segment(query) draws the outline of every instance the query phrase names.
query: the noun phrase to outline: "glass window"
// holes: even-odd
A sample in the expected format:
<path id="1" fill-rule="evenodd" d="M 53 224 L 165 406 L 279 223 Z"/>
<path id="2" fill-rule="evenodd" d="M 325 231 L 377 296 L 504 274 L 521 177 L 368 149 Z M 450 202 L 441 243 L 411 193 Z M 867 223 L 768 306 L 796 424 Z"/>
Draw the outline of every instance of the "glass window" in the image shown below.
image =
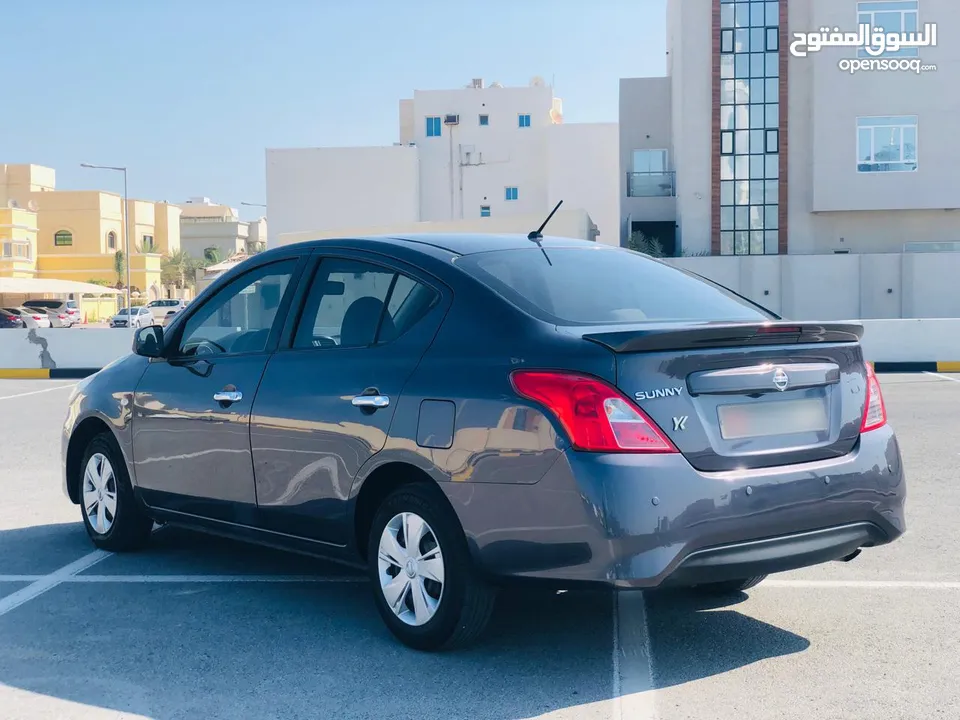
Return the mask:
<path id="1" fill-rule="evenodd" d="M 765 3 L 762 1 L 751 2 L 750 23 L 752 27 L 757 27 L 762 28 L 766 25 L 765 18 Z"/>
<path id="2" fill-rule="evenodd" d="M 734 34 L 733 30 L 723 30 L 721 33 L 721 53 L 732 53 L 734 50 Z"/>
<path id="3" fill-rule="evenodd" d="M 489 124 L 489 115 L 484 114 L 480 114 L 482 115 L 479 115 L 479 125 L 482 126 L 488 126 Z"/>
<path id="4" fill-rule="evenodd" d="M 750 179 L 763 179 L 765 175 L 765 159 L 768 157 L 764 155 L 752 155 L 750 158 Z"/>
<path id="5" fill-rule="evenodd" d="M 779 53 L 775 52 L 769 52 L 765 54 L 766 60 L 766 71 L 765 73 L 766 77 L 779 77 Z"/>
<path id="6" fill-rule="evenodd" d="M 749 80 L 745 78 L 743 79 L 738 79 L 734 80 L 735 84 L 735 99 L 737 104 L 744 104 L 749 102 Z"/>
<path id="7" fill-rule="evenodd" d="M 720 27 L 724 29 L 734 27 L 735 19 L 734 6 L 731 4 L 722 4 L 720 10 L 721 11 L 720 18 Z"/>
<path id="8" fill-rule="evenodd" d="M 426 117 L 426 137 L 437 137 L 441 136 L 442 125 L 440 116 L 434 117 Z"/>
<path id="9" fill-rule="evenodd" d="M 750 55 L 745 53 L 743 54 L 739 54 L 732 56 L 735 60 L 735 76 L 738 78 L 745 78 L 749 76 L 750 66 Z"/>
<path id="10" fill-rule="evenodd" d="M 734 205 L 749 205 L 749 195 L 750 181 L 735 181 L 735 196 Z"/>
<path id="11" fill-rule="evenodd" d="M 751 180 L 749 184 L 750 202 L 754 204 L 760 204 L 764 203 L 764 180 Z"/>
<path id="12" fill-rule="evenodd" d="M 779 149 L 779 130 L 773 129 L 765 131 L 765 153 L 777 153 Z"/>
<path id="13" fill-rule="evenodd" d="M 734 180 L 734 156 L 720 157 L 720 174 L 721 180 Z"/>
<path id="14" fill-rule="evenodd" d="M 776 204 L 779 200 L 779 184 L 777 180 L 766 180 L 764 184 L 765 188 L 764 195 L 764 202 L 767 204 Z"/>
<path id="15" fill-rule="evenodd" d="M 513 186 L 505 188 L 505 201 L 514 201 L 518 200 L 518 188 Z"/>
<path id="16" fill-rule="evenodd" d="M 763 226 L 767 229 L 777 229 L 779 220 L 778 215 L 778 206 L 774 205 L 765 206 Z"/>
<path id="17" fill-rule="evenodd" d="M 774 52 L 779 50 L 779 30 L 776 28 L 767 28 L 765 32 L 766 34 L 766 51 Z"/>
<path id="18" fill-rule="evenodd" d="M 776 27 L 779 25 L 779 2 L 776 0 L 771 0 L 766 3 L 766 18 L 765 23 L 767 26 Z"/>
<path id="19" fill-rule="evenodd" d="M 765 254 L 779 254 L 779 233 L 775 230 L 768 230 L 764 232 L 764 250 Z"/>
<path id="20" fill-rule="evenodd" d="M 737 231 L 735 234 L 734 250 L 736 255 L 745 255 L 749 254 L 749 239 L 750 233 L 747 231 Z"/>
<path id="21" fill-rule="evenodd" d="M 769 103 L 776 103 L 779 99 L 779 78 L 769 78 L 764 81 L 765 85 L 765 101 Z"/>
<path id="22" fill-rule="evenodd" d="M 857 2 L 858 23 L 867 23 L 872 27 L 881 27 L 885 33 L 904 33 L 917 32 L 919 4 L 918 0 L 898 0 L 894 2 L 872 1 Z M 858 48 L 858 57 L 919 57 L 919 47 L 902 47 L 895 51 L 887 50 L 875 56 L 868 55 L 867 48 Z"/>
<path id="23" fill-rule="evenodd" d="M 751 53 L 750 58 L 750 73 L 751 77 L 761 78 L 765 77 L 765 63 L 766 55 L 761 52 L 756 53 Z"/>
<path id="24" fill-rule="evenodd" d="M 71 232 L 64 230 L 56 232 L 54 236 L 54 243 L 56 247 L 72 246 L 73 237 Z"/>
<path id="25" fill-rule="evenodd" d="M 909 172 L 916 171 L 918 166 L 918 116 L 882 116 L 880 117 L 862 117 L 857 119 L 857 172 Z"/>
<path id="26" fill-rule="evenodd" d="M 720 208 L 720 225 L 721 231 L 732 230 L 734 229 L 734 211 L 733 207 L 726 206 Z"/>
<path id="27" fill-rule="evenodd" d="M 638 173 L 661 173 L 666 171 L 667 167 L 667 150 L 663 149 L 646 149 L 642 150 L 634 150 L 633 155 L 633 172 Z"/>
<path id="28" fill-rule="evenodd" d="M 731 155 L 734 151 L 734 133 L 729 131 L 721 131 L 721 154 L 726 155 Z"/>
<path id="29" fill-rule="evenodd" d="M 749 156 L 747 155 L 735 157 L 735 179 L 741 179 L 745 180 L 749 179 Z"/>
<path id="30" fill-rule="evenodd" d="M 480 217 L 491 217 L 491 207 L 488 205 L 482 205 L 480 208 Z"/>
<path id="31" fill-rule="evenodd" d="M 734 126 L 734 107 L 730 105 L 724 105 L 720 107 L 720 126 L 721 130 L 732 130 Z"/>
<path id="32" fill-rule="evenodd" d="M 520 114 L 518 117 L 518 126 L 521 128 L 526 128 L 531 126 L 531 115 L 527 114 Z"/>
<path id="33" fill-rule="evenodd" d="M 280 305 L 297 265 L 297 260 L 291 259 L 270 264 L 244 274 L 222 289 L 201 307 L 187 320 L 180 340 L 179 351 L 181 355 L 213 355 L 231 353 L 264 352 Z"/>
<path id="34" fill-rule="evenodd" d="M 765 125 L 765 116 L 764 105 L 750 105 L 750 127 L 755 128 L 763 128 Z"/>
<path id="35" fill-rule="evenodd" d="M 765 124 L 767 128 L 779 128 L 779 104 L 767 104 L 765 107 Z"/>
<path id="36" fill-rule="evenodd" d="M 751 231 L 750 236 L 750 254 L 764 254 L 764 232 L 762 231 Z"/>
<path id="37" fill-rule="evenodd" d="M 735 99 L 735 80 L 723 80 L 721 83 L 721 104 L 733 104 Z"/>
<path id="38" fill-rule="evenodd" d="M 764 103 L 765 87 L 765 80 L 761 79 L 750 79 L 749 96 L 751 103 Z"/>
<path id="39" fill-rule="evenodd" d="M 720 232 L 721 246 L 721 255 L 733 255 L 733 240 L 734 232 Z"/>
<path id="40" fill-rule="evenodd" d="M 763 206 L 750 206 L 750 220 L 749 222 L 751 230 L 762 230 L 764 226 L 764 210 Z"/>
<path id="41" fill-rule="evenodd" d="M 749 229 L 749 206 L 736 206 L 734 215 L 735 229 L 737 230 L 745 230 Z"/>
<path id="42" fill-rule="evenodd" d="M 117 246 L 117 236 L 115 232 L 109 231 L 107 234 L 107 248 L 110 250 L 115 250 Z"/>
<path id="43" fill-rule="evenodd" d="M 770 155 L 762 156 L 765 161 L 765 177 L 768 179 L 779 179 L 779 154 L 775 155 Z"/>
<path id="44" fill-rule="evenodd" d="M 721 55 L 720 62 L 720 77 L 724 79 L 734 78 L 735 59 L 737 56 L 727 54 Z"/>
<path id="45" fill-rule="evenodd" d="M 761 154 L 766 151 L 765 132 L 762 130 L 750 130 L 750 150 L 751 154 Z"/>
<path id="46" fill-rule="evenodd" d="M 723 206 L 732 205 L 734 200 L 734 182 L 730 181 L 722 181 L 720 184 L 720 204 Z"/>
<path id="47" fill-rule="evenodd" d="M 748 27 L 750 23 L 750 7 L 748 2 L 737 2 L 735 6 L 735 18 L 736 26 L 742 28 Z"/>
<path id="48" fill-rule="evenodd" d="M 638 254 L 611 248 L 565 248 L 540 250 L 533 248 L 478 253 L 461 257 L 455 262 L 466 272 L 530 314 L 559 325 L 596 325 L 649 321 L 694 320 L 757 321 L 769 319 L 768 314 L 729 292 Z M 598 285 L 594 278 L 604 278 Z"/>
<path id="49" fill-rule="evenodd" d="M 750 132 L 747 130 L 739 130 L 735 132 L 735 139 L 734 144 L 735 154 L 740 155 L 744 155 L 749 154 L 749 144 Z"/>
<path id="50" fill-rule="evenodd" d="M 735 123 L 736 129 L 748 129 L 750 125 L 749 107 L 745 105 L 735 106 Z"/>

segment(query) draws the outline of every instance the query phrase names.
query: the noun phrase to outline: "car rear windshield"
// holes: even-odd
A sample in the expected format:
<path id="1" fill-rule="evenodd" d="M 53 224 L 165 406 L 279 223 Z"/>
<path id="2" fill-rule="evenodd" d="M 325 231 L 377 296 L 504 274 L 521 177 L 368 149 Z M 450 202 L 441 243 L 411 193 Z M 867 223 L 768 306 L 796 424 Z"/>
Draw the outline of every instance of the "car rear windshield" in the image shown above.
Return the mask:
<path id="1" fill-rule="evenodd" d="M 63 303 L 57 300 L 31 300 L 24 303 L 25 308 L 26 307 L 40 308 L 39 307 L 55 309 L 60 307 Z"/>
<path id="2" fill-rule="evenodd" d="M 458 266 L 523 310 L 539 318 L 558 325 L 597 325 L 679 321 L 762 322 L 777 318 L 772 314 L 719 286 L 634 252 L 606 247 L 540 249 L 533 245 L 531 248 L 484 252 L 465 256 L 457 260 Z"/>

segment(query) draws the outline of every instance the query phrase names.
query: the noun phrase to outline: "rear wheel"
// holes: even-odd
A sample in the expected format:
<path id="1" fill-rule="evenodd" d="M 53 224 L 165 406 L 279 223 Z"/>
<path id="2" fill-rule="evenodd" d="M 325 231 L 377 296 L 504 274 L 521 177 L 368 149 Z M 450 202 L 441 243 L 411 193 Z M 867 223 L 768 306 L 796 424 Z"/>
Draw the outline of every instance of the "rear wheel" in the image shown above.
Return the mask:
<path id="1" fill-rule="evenodd" d="M 88 445 L 79 470 L 80 506 L 85 527 L 90 538 L 98 548 L 114 552 L 137 551 L 147 544 L 152 530 L 153 522 L 134 495 L 125 463 L 113 437 L 107 432 L 95 437 Z"/>
<path id="2" fill-rule="evenodd" d="M 494 605 L 495 591 L 480 578 L 473 566 L 462 530 L 455 515 L 445 504 L 438 490 L 427 485 L 414 485 L 402 488 L 387 497 L 378 510 L 373 522 L 368 543 L 368 562 L 378 610 L 387 627 L 402 643 L 419 650 L 451 649 L 468 645 L 477 639 L 487 626 Z"/>
<path id="3" fill-rule="evenodd" d="M 760 575 L 748 578 L 698 585 L 691 588 L 696 592 L 715 596 L 724 595 L 730 595 L 738 593 L 754 587 L 765 579 L 768 575 Z"/>

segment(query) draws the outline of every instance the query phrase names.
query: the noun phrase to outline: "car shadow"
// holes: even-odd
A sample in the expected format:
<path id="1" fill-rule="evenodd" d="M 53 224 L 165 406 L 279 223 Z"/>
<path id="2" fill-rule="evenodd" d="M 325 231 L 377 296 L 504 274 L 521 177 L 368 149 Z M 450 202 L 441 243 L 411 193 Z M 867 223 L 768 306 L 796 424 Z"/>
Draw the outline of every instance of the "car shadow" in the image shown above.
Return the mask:
<path id="1" fill-rule="evenodd" d="M 78 710 L 55 704 L 64 701 L 162 720 L 197 717 L 342 718 L 534 718 L 545 714 L 607 716 L 614 691 L 612 598 L 608 591 L 573 591 L 561 594 L 539 590 L 502 592 L 488 632 L 478 644 L 466 650 L 433 654 L 411 651 L 394 640 L 378 617 L 367 582 L 341 582 L 354 573 L 316 560 L 181 530 L 163 529 L 144 553 L 111 556 L 82 574 L 131 576 L 130 582 L 66 582 L 0 616 L 0 705 L 11 688 L 34 693 L 38 707 L 68 715 Z M 717 604 L 708 604 L 681 593 L 651 593 L 648 597 L 648 621 L 653 641 L 655 681 L 661 687 L 693 681 L 768 658 L 804 650 L 807 640 Z M 19 574 L 50 573 L 52 562 L 39 556 L 49 546 L 66 565 L 92 549 L 74 523 L 0 531 L 0 577 L 11 574 L 2 557 L 16 557 Z M 316 575 L 322 582 L 145 582 L 143 576 L 168 575 Z M 77 548 L 72 559 L 62 554 L 71 543 Z M 31 558 L 40 570 L 29 571 L 24 561 Z M 0 595 L 12 591 L 4 583 Z"/>

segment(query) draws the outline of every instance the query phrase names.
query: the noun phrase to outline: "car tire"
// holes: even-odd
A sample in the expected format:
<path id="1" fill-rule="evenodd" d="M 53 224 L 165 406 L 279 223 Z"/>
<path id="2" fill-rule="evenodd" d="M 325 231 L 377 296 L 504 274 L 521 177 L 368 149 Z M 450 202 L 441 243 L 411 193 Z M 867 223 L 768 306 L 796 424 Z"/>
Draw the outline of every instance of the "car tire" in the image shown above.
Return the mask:
<path id="1" fill-rule="evenodd" d="M 699 593 L 715 596 L 732 595 L 753 588 L 765 579 L 768 575 L 761 575 L 753 577 L 713 583 L 708 583 L 700 585 L 694 586 L 693 590 Z"/>
<path id="2" fill-rule="evenodd" d="M 126 466 L 116 440 L 107 432 L 94 437 L 85 450 L 77 479 L 82 517 L 88 535 L 96 547 L 113 552 L 129 552 L 141 549 L 147 545 L 153 528 L 153 520 L 149 517 L 140 501 L 135 497 Z"/>
<path id="3" fill-rule="evenodd" d="M 461 525 L 439 490 L 425 483 L 401 487 L 386 498 L 376 512 L 368 540 L 368 568 L 372 582 L 376 606 L 384 622 L 397 639 L 409 647 L 424 651 L 448 650 L 465 647 L 476 641 L 487 627 L 496 600 L 496 591 L 480 577 L 473 564 Z M 420 534 L 415 555 L 406 550 L 407 528 Z"/>

